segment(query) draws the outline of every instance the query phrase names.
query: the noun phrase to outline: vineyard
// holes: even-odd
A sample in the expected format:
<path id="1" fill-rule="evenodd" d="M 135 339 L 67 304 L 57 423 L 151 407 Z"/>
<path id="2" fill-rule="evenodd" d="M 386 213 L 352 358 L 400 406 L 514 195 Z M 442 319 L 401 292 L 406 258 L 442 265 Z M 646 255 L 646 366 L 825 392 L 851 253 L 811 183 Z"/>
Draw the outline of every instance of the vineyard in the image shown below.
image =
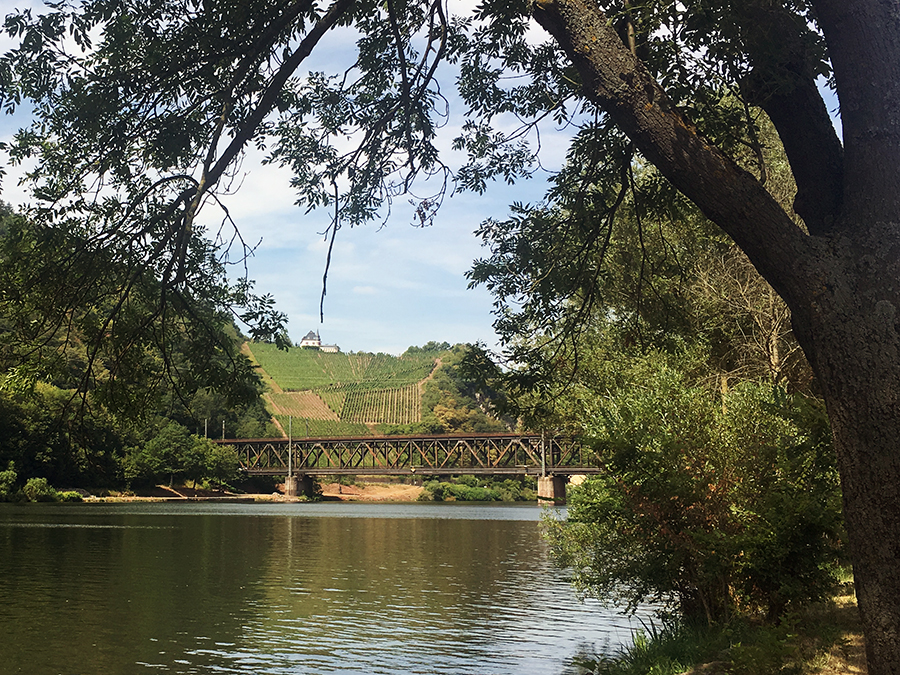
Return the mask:
<path id="1" fill-rule="evenodd" d="M 420 354 L 409 357 L 396 357 L 388 354 L 352 353 L 328 353 L 296 347 L 283 351 L 270 344 L 253 343 L 250 348 L 255 359 L 280 388 L 286 391 L 316 390 L 339 385 L 352 386 L 356 389 L 384 389 L 417 383 L 429 375 L 435 364 L 434 355 Z"/>
<path id="2" fill-rule="evenodd" d="M 384 354 L 356 353 L 328 353 L 296 347 L 284 352 L 268 344 L 254 343 L 245 347 L 274 385 L 266 396 L 270 409 L 286 431 L 291 422 L 298 437 L 307 433 L 311 436 L 365 435 L 371 433 L 367 424 L 410 424 L 421 421 L 421 381 L 428 377 L 436 365 L 434 354 L 422 353 L 401 357 Z"/>
<path id="3" fill-rule="evenodd" d="M 265 395 L 265 398 L 276 415 L 302 417 L 318 420 L 326 420 L 339 421 L 339 416 L 319 395 L 311 391 L 297 392 L 271 393 Z"/>
<path id="4" fill-rule="evenodd" d="M 418 384 L 411 384 L 404 387 L 379 390 L 363 390 L 351 391 L 347 393 L 341 413 L 341 419 L 352 422 L 395 424 L 409 424 L 421 421 L 421 402 Z"/>
<path id="5" fill-rule="evenodd" d="M 287 434 L 290 429 L 292 437 L 298 439 L 306 437 L 314 438 L 321 437 L 367 436 L 373 434 L 365 424 L 344 422 L 337 420 L 321 420 L 282 415 L 275 415 L 275 417 Z"/>

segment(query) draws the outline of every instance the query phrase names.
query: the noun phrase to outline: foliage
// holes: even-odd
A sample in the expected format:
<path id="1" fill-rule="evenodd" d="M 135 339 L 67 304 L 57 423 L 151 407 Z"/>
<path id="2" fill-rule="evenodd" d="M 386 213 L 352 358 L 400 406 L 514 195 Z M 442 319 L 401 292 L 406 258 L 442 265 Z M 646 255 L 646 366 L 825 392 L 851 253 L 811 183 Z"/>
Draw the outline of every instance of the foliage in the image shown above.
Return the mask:
<path id="1" fill-rule="evenodd" d="M 725 380 L 766 379 L 794 391 L 814 392 L 812 374 L 791 329 L 790 310 L 752 266 L 745 255 L 652 168 L 636 162 L 624 173 L 599 176 L 583 175 L 596 138 L 588 137 L 583 145 L 576 141 L 545 202 L 534 205 L 515 204 L 507 220 L 489 219 L 477 230 L 490 254 L 476 261 L 468 274 L 472 286 L 483 285 L 494 295 L 495 327 L 505 347 L 500 359 L 509 366 L 503 372 L 489 361 L 472 365 L 490 383 L 511 393 L 509 413 L 538 425 L 552 417 L 552 401 L 565 378 L 576 380 L 585 361 L 591 361 L 590 346 L 601 332 L 614 333 L 618 344 L 667 351 L 678 350 L 685 344 L 703 343 L 708 347 L 707 367 Z M 760 114 L 754 142 L 761 155 L 743 158 L 746 165 L 769 176 L 769 188 L 784 200 L 783 191 L 790 192 L 791 176 L 784 173 L 784 150 L 770 122 Z M 579 180 L 591 182 L 587 193 L 576 189 Z"/>
<path id="2" fill-rule="evenodd" d="M 0 461 L 14 461 L 23 480 L 44 475 L 54 484 L 121 485 L 125 447 L 142 445 L 146 428 L 153 428 L 161 418 L 172 419 L 201 432 L 210 422 L 217 433 L 224 425 L 229 436 L 274 436 L 260 395 L 259 379 L 238 349 L 243 339 L 227 317 L 213 310 L 206 300 L 185 309 L 193 318 L 182 321 L 174 332 L 154 324 L 152 307 L 134 300 L 118 316 L 117 327 L 127 324 L 127 313 L 140 323 L 141 337 L 120 353 L 115 331 L 104 329 L 103 313 L 108 306 L 107 291 L 95 289 L 78 294 L 80 273 L 101 275 L 114 286 L 117 282 L 113 262 L 82 261 L 78 233 L 46 230 L 0 203 L 0 276 L 5 281 L 0 297 L 0 434 Z M 48 271 L 40 267 L 52 261 L 53 251 L 67 251 L 67 268 Z M 53 304 L 66 294 L 67 311 Z M 200 325 L 205 322 L 216 324 L 211 333 Z M 126 352 L 140 343 L 141 349 L 126 357 Z M 53 288 L 60 281 L 66 289 Z M 191 334 L 206 336 L 196 341 Z"/>
<path id="3" fill-rule="evenodd" d="M 14 489 L 17 481 L 18 475 L 16 471 L 14 462 L 10 461 L 6 470 L 0 472 L 0 501 L 6 501 L 12 499 L 14 495 Z"/>
<path id="4" fill-rule="evenodd" d="M 440 368 L 436 369 L 432 377 L 426 382 L 422 398 L 422 426 L 437 433 L 474 432 L 478 433 L 508 431 L 510 420 L 499 419 L 496 402 L 501 395 L 497 391 L 485 386 L 479 380 L 471 378 L 471 372 L 465 365 L 477 347 L 460 344 L 442 357 Z"/>
<path id="5" fill-rule="evenodd" d="M 198 447 L 198 453 L 202 459 L 202 463 L 198 469 L 194 482 L 202 481 L 207 484 L 219 486 L 228 486 L 235 482 L 239 474 L 240 464 L 235 452 L 230 448 L 212 442 L 206 439 L 200 439 L 195 443 Z"/>
<path id="6" fill-rule="evenodd" d="M 423 485 L 423 492 L 418 496 L 418 501 L 475 501 L 479 502 L 498 501 L 510 502 L 517 501 L 536 501 L 535 479 L 523 478 L 498 479 L 489 477 L 467 476 L 457 476 L 448 481 L 432 480 L 426 481 Z"/>
<path id="7" fill-rule="evenodd" d="M 535 214 L 542 235 L 522 276 L 548 291 L 514 332 L 546 341 L 551 327 L 569 324 L 575 345 L 579 323 L 610 319 L 609 305 L 593 312 L 593 284 L 603 276 L 609 225 L 636 181 L 642 162 L 651 162 L 729 235 L 788 302 L 804 348 L 817 368 L 830 409 L 846 411 L 833 420 L 846 486 L 880 486 L 846 494 L 871 655 L 873 672 L 885 672 L 898 661 L 896 641 L 884 638 L 898 622 L 899 589 L 891 555 L 876 556 L 866 539 L 896 541 L 900 518 L 879 516 L 896 508 L 897 463 L 866 461 L 891 455 L 900 429 L 893 404 L 900 382 L 893 314 L 897 305 L 897 256 L 871 254 L 896 246 L 899 89 L 900 59 L 895 2 L 825 0 L 772 2 L 727 0 L 570 2 L 483 2 L 469 16 L 447 17 L 442 2 L 336 0 L 326 8 L 311 2 L 200 3 L 189 10 L 173 2 L 85 0 L 79 4 L 53 3 L 40 16 L 27 9 L 9 13 L 4 26 L 16 43 L 0 60 L 0 103 L 9 113 L 27 99 L 36 121 L 5 146 L 14 162 L 35 161 L 29 177 L 41 234 L 78 240 L 52 243 L 45 268 L 51 289 L 54 268 L 71 259 L 82 270 L 110 270 L 108 287 L 95 271 L 71 288 L 91 297 L 78 306 L 100 312 L 90 337 L 111 335 L 112 362 L 147 370 L 142 318 L 150 307 L 157 348 L 180 336 L 178 321 L 192 323 L 191 306 L 214 312 L 227 305 L 249 305 L 245 314 L 261 334 L 279 335 L 280 321 L 268 298 L 231 299 L 219 274 L 204 284 L 213 246 L 196 243 L 199 213 L 238 173 L 244 150 L 253 145 L 293 172 L 300 205 L 334 209 L 330 233 L 385 215 L 396 196 L 412 193 L 416 177 L 436 177 L 435 195 L 416 201 L 418 222 L 429 224 L 448 184 L 434 137 L 448 110 L 435 76 L 442 61 L 452 62 L 470 113 L 454 146 L 470 156 L 456 178 L 464 189 L 482 190 L 491 179 L 517 180 L 535 170 L 541 120 L 575 128 L 569 164 L 558 187 L 572 208 Z M 790 209 L 777 202 L 765 188 L 768 174 L 759 162 L 752 173 L 740 167 L 748 152 L 761 158 L 757 105 L 767 112 L 784 143 L 797 190 Z M 342 64 L 336 56 L 326 72 L 296 73 L 334 28 L 357 46 Z M 840 93 L 842 136 L 836 133 L 816 82 L 820 77 Z M 48 316 L 68 318 L 76 306 L 52 299 Z M 655 221 L 634 201 L 639 235 Z M 550 40 L 533 39 L 531 17 L 549 32 Z M 637 261 L 628 267 L 642 287 L 644 266 Z M 572 246 L 553 249 L 554 234 Z M 189 358 L 188 377 L 203 359 Z M 127 399 L 127 386 L 108 389 Z"/>
<path id="8" fill-rule="evenodd" d="M 829 655 L 841 653 L 845 662 L 849 660 L 846 649 L 851 635 L 860 633 L 856 604 L 839 606 L 832 600 L 789 616 L 776 625 L 738 619 L 725 624 L 710 625 L 681 622 L 645 623 L 644 628 L 635 633 L 633 644 L 618 654 L 603 656 L 586 654 L 576 659 L 577 665 L 593 675 L 679 675 L 685 672 L 703 671 L 732 673 L 736 675 L 758 675 L 762 673 L 781 673 L 785 675 L 826 672 L 850 672 L 850 668 L 832 667 L 823 671 L 822 665 L 830 660 Z"/>
<path id="9" fill-rule="evenodd" d="M 13 162 L 37 161 L 30 175 L 36 201 L 33 218 L 90 235 L 79 249 L 79 264 L 106 272 L 103 255 L 114 261 L 110 307 L 100 318 L 118 334 L 119 315 L 124 313 L 120 338 L 139 336 L 125 309 L 141 300 L 162 329 L 194 320 L 192 312 L 207 301 L 217 309 L 232 308 L 251 326 L 251 336 L 283 343 L 283 316 L 274 310 L 270 297 L 255 297 L 245 281 L 232 290 L 217 264 L 244 260 L 250 251 L 223 208 L 223 222 L 205 235 L 201 212 L 217 207 L 248 147 L 266 149 L 267 161 L 292 168 L 299 203 L 310 208 L 322 206 L 336 213 L 331 236 L 343 225 L 359 224 L 373 218 L 418 176 L 436 178 L 436 194 L 420 199 L 417 219 L 427 225 L 446 188 L 446 173 L 433 142 L 446 105 L 433 78 L 455 32 L 441 5 L 414 2 L 360 3 L 339 0 L 326 10 L 314 3 L 254 2 L 236 8 L 184 10 L 180 5 L 137 0 L 111 5 L 102 0 L 87 0 L 76 6 L 54 5 L 37 14 L 29 9 L 8 13 L 4 30 L 18 43 L 0 58 L 0 105 L 9 112 L 28 100 L 38 123 L 20 132 L 7 148 Z M 331 30 L 356 41 L 358 52 L 334 73 L 313 72 L 301 77 L 300 66 Z M 96 275 L 75 286 L 80 289 L 103 285 Z M 215 323 L 196 321 L 198 327 L 214 331 Z M 200 246 L 203 235 L 217 243 Z"/>
<path id="10" fill-rule="evenodd" d="M 583 593 L 620 602 L 632 610 L 642 601 L 673 602 L 682 615 L 712 622 L 726 620 L 736 612 L 762 612 L 773 619 L 792 607 L 826 597 L 833 587 L 842 558 L 839 484 L 824 412 L 814 401 L 749 381 L 720 394 L 692 383 L 682 370 L 657 354 L 618 363 L 620 386 L 585 403 L 585 433 L 592 437 L 603 472 L 570 490 L 567 520 L 545 522 L 554 554 L 559 563 L 572 569 L 575 586 Z"/>
<path id="11" fill-rule="evenodd" d="M 17 476 L 11 462 L 8 471 L 0 472 L 0 501 L 24 499 L 31 502 L 80 502 L 84 500 L 78 491 L 58 491 L 52 487 L 45 477 L 30 477 L 18 491 L 14 490 Z"/>
<path id="12" fill-rule="evenodd" d="M 46 478 L 29 478 L 22 489 L 23 493 L 28 500 L 34 502 L 46 502 L 57 501 L 58 497 L 58 493 L 48 482 Z"/>
<path id="13" fill-rule="evenodd" d="M 0 390 L 0 464 L 14 463 L 20 484 L 30 477 L 46 477 L 52 484 L 115 485 L 118 480 L 118 461 L 126 444 L 137 441 L 132 428 L 100 408 L 85 411 L 77 405 L 73 405 L 73 392 L 62 390 L 47 384 L 39 384 L 18 394 Z"/>
<path id="14" fill-rule="evenodd" d="M 41 380 L 77 392 L 83 399 L 90 393 L 93 403 L 134 417 L 158 407 L 161 395 L 189 398 L 201 387 L 213 387 L 234 404 L 250 401 L 257 393 L 256 377 L 246 358 L 239 353 L 240 341 L 232 325 L 231 306 L 248 298 L 249 286 L 231 287 L 224 283 L 225 268 L 209 242 L 197 234 L 185 242 L 187 262 L 203 279 L 189 288 L 167 288 L 159 282 L 163 260 L 135 270 L 135 262 L 116 259 L 111 245 L 70 223 L 49 224 L 7 213 L 0 228 L 0 365 L 4 379 L 18 378 L 20 388 Z"/>
<path id="15" fill-rule="evenodd" d="M 191 435 L 187 429 L 174 422 L 169 422 L 148 441 L 138 448 L 131 448 L 124 461 L 124 477 L 132 485 L 151 485 L 167 481 L 170 486 L 177 481 L 190 481 L 196 484 L 206 481 L 220 485 L 228 485 L 238 477 L 239 460 L 233 450 L 216 444 L 207 439 Z"/>
<path id="16" fill-rule="evenodd" d="M 233 402 L 220 392 L 208 387 L 198 389 L 190 399 L 183 399 L 173 396 L 166 397 L 159 412 L 160 416 L 174 421 L 191 430 L 197 435 L 207 435 L 212 438 L 220 437 L 223 432 L 227 438 L 253 438 L 274 437 L 280 434 L 274 425 L 261 397 L 261 386 L 257 383 L 256 395 L 245 402 Z"/>

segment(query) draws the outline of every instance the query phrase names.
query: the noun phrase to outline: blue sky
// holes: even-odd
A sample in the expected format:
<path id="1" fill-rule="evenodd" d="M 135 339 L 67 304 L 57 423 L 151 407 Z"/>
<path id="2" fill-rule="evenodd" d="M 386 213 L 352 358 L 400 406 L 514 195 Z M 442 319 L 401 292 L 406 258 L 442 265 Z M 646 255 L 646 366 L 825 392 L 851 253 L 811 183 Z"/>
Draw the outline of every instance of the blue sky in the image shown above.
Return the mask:
<path id="1" fill-rule="evenodd" d="M 485 195 L 463 193 L 447 198 L 432 227 L 414 227 L 405 201 L 398 200 L 387 223 L 339 230 L 329 270 L 323 322 L 319 322 L 319 305 L 328 244 L 322 234 L 329 225 L 329 213 L 309 212 L 295 206 L 287 170 L 261 165 L 249 158 L 243 164 L 244 182 L 236 193 L 222 198 L 248 244 L 258 244 L 246 267 L 258 293 L 274 295 L 277 308 L 289 316 L 289 334 L 295 342 L 312 329 L 320 332 L 323 342 L 338 344 L 343 351 L 366 351 L 399 354 L 411 345 L 421 345 L 431 340 L 454 343 L 482 341 L 493 347 L 497 340 L 492 328 L 491 297 L 483 288 L 469 290 L 465 273 L 475 259 L 488 254 L 473 233 L 481 221 L 489 217 L 503 218 L 511 201 L 536 202 L 544 192 L 545 180 L 539 177 L 515 186 L 494 184 Z M 17 168 L 11 166 L 0 187 L 0 199 L 16 206 L 30 202 L 27 193 L 17 185 Z M 25 118 L 0 115 L 0 140 L 8 140 Z M 212 226 L 218 225 L 219 211 L 206 210 L 206 222 Z M 243 268 L 234 268 L 234 275 L 242 274 Z"/>
<path id="2" fill-rule="evenodd" d="M 473 233 L 480 222 L 491 216 L 504 218 L 509 203 L 514 200 L 533 201 L 543 193 L 544 181 L 538 178 L 517 186 L 496 185 L 483 196 L 465 193 L 447 198 L 432 227 L 413 227 L 410 208 L 400 199 L 384 227 L 377 223 L 339 231 L 329 269 L 323 323 L 319 324 L 319 304 L 328 243 L 322 234 L 330 221 L 327 212 L 306 213 L 292 204 L 294 197 L 288 186 L 289 173 L 267 166 L 253 168 L 238 193 L 226 201 L 248 243 L 262 240 L 253 257 L 248 262 L 250 277 L 256 280 L 256 290 L 275 295 L 278 308 L 290 316 L 290 334 L 295 341 L 309 330 L 319 330 L 324 342 L 339 344 L 344 351 L 381 351 L 399 354 L 411 345 L 421 345 L 430 340 L 454 343 L 481 341 L 493 346 L 497 340 L 492 329 L 491 296 L 483 289 L 468 289 L 465 274 L 475 258 L 488 254 Z"/>
<path id="3" fill-rule="evenodd" d="M 247 264 L 250 278 L 256 281 L 255 291 L 274 295 L 278 309 L 288 314 L 290 337 L 297 342 L 308 330 L 319 330 L 324 343 L 336 343 L 345 351 L 379 351 L 398 354 L 411 345 L 421 345 L 431 340 L 454 343 L 482 341 L 493 347 L 497 340 L 492 328 L 491 297 L 484 289 L 468 289 L 465 274 L 475 258 L 487 254 L 473 234 L 479 223 L 489 217 L 504 218 L 512 201 L 536 202 L 544 192 L 546 174 L 514 186 L 494 184 L 485 195 L 457 194 L 447 199 L 431 228 L 415 228 L 404 197 L 397 200 L 387 224 L 340 230 L 329 270 L 324 322 L 319 322 L 319 305 L 327 246 L 322 234 L 330 222 L 328 213 L 309 213 L 295 206 L 287 169 L 260 165 L 261 156 L 250 153 L 242 165 L 243 180 L 239 191 L 223 199 L 247 243 L 261 242 Z M 339 71 L 348 53 L 346 36 L 320 45 L 307 69 Z M 27 194 L 17 184 L 17 169 L 11 166 L 0 188 L 0 199 L 16 206 L 29 202 Z M 0 140 L 8 140 L 18 127 L 28 122 L 26 114 L 0 115 Z M 41 7 L 37 0 L 0 0 L 3 14 L 22 6 Z M 448 150 L 460 120 L 452 117 L 440 144 Z M 206 212 L 208 226 L 217 227 L 221 215 L 212 208 Z M 542 160 L 551 167 L 560 162 L 551 149 Z M 453 113 L 462 113 L 462 106 L 455 101 Z M 10 44 L 0 37 L 0 51 Z M 448 154 L 444 161 L 460 163 Z M 450 82 L 444 82 L 444 92 L 450 90 Z M 558 155 L 566 144 L 559 144 Z"/>
<path id="4" fill-rule="evenodd" d="M 290 337 L 297 342 L 307 331 L 318 330 L 324 342 L 337 344 L 345 351 L 379 351 L 398 354 L 411 345 L 421 345 L 431 340 L 454 343 L 481 341 L 496 347 L 496 337 L 492 328 L 491 297 L 483 288 L 468 289 L 465 274 L 474 259 L 487 254 L 473 234 L 479 223 L 489 217 L 504 218 L 512 201 L 536 203 L 545 192 L 547 172 L 513 186 L 495 182 L 484 195 L 459 193 L 447 199 L 431 228 L 415 228 L 404 198 L 398 199 L 386 226 L 373 225 L 339 232 L 329 273 L 324 321 L 319 323 L 319 305 L 327 247 L 323 234 L 329 223 L 328 213 L 309 213 L 295 206 L 287 170 L 260 164 L 261 156 L 250 152 L 242 165 L 242 184 L 237 193 L 223 198 L 247 243 L 261 242 L 247 265 L 250 278 L 256 280 L 256 292 L 274 295 L 278 309 L 288 314 Z M 306 69 L 342 71 L 349 55 L 347 34 L 332 34 L 315 52 Z M 560 166 L 569 133 L 544 128 L 541 161 L 546 168 Z M 452 166 L 462 160 L 450 153 L 450 142 L 461 122 L 462 105 L 451 98 L 451 118 L 439 145 L 446 150 L 443 160 Z M 27 195 L 16 184 L 16 168 L 12 168 L 0 187 L 0 199 L 18 206 L 28 201 Z M 0 140 L 7 140 L 17 127 L 29 121 L 23 113 L 11 118 L 0 113 Z M 3 15 L 15 7 L 41 5 L 37 0 L 0 0 Z M 221 215 L 213 210 L 206 211 L 207 225 L 216 228 Z M 446 77 L 442 85 L 445 94 L 452 90 Z M 836 109 L 834 97 L 829 93 L 829 108 Z M 9 45 L 0 36 L 0 52 Z M 542 39 L 541 30 L 535 28 L 535 39 Z M 471 0 L 456 0 L 454 6 Z"/>

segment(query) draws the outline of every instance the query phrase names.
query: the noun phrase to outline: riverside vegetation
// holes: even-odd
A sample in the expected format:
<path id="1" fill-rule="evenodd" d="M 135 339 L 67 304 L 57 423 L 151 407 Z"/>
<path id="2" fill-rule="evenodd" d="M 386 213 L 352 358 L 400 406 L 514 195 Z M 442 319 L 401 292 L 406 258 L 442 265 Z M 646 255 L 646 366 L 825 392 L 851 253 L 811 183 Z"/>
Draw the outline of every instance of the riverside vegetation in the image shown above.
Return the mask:
<path id="1" fill-rule="evenodd" d="M 498 371 L 480 348 L 435 343 L 409 350 L 412 359 L 372 355 L 319 355 L 252 342 L 249 350 L 282 356 L 283 365 L 272 370 L 298 387 L 382 392 L 417 376 L 421 421 L 409 424 L 369 423 L 380 432 L 421 432 L 507 429 L 509 422 L 579 434 L 593 444 L 606 473 L 571 490 L 568 520 L 545 522 L 556 560 L 576 571 L 573 579 L 582 592 L 609 599 L 618 595 L 626 607 L 649 599 L 665 604 L 674 611 L 667 624 L 615 665 L 598 660 L 596 670 L 617 668 L 639 655 L 686 667 L 691 659 L 739 659 L 756 652 L 732 648 L 760 640 L 758 659 L 797 659 L 789 634 L 778 628 L 812 601 L 824 600 L 838 581 L 844 559 L 837 476 L 825 418 L 812 390 L 810 373 L 793 345 L 784 311 L 742 261 L 717 236 L 682 241 L 677 229 L 639 238 L 637 229 L 622 228 L 611 244 L 609 286 L 628 286 L 613 273 L 628 274 L 627 260 L 640 248 L 653 277 L 655 305 L 640 295 L 619 294 L 613 314 L 596 316 L 572 352 L 544 347 L 530 352 L 532 370 Z M 108 485 L 136 486 L 189 481 L 213 486 L 233 482 L 235 462 L 197 435 L 204 419 L 217 431 L 225 418 L 227 435 L 278 435 L 269 424 L 258 379 L 248 402 L 226 411 L 226 396 L 198 386 L 185 406 L 165 387 L 151 397 L 159 407 L 142 417 L 129 418 L 124 409 L 93 404 L 89 410 L 73 405 L 72 386 L 79 362 L 78 344 L 63 352 L 65 368 L 50 380 L 5 390 L 0 398 L 7 415 L 2 450 L 9 467 L 0 477 L 6 498 L 60 499 L 50 485 L 77 485 L 95 467 Z M 425 484 L 424 500 L 530 498 L 533 486 L 517 482 L 461 479 Z M 707 648 L 673 654 L 664 645 L 707 644 Z M 682 272 L 706 256 L 722 261 L 688 274 Z M 747 620 L 779 621 L 764 625 L 756 637 Z M 68 436 L 58 434 L 54 414 L 64 421 Z M 553 369 L 529 380 L 549 358 Z M 317 379 L 304 380 L 296 374 L 317 371 Z M 671 264 L 673 244 L 683 253 Z M 355 371 L 363 383 L 348 381 Z"/>
<path id="2" fill-rule="evenodd" d="M 229 339 L 231 310 L 251 325 L 251 337 L 286 342 L 272 300 L 226 280 L 215 245 L 203 239 L 194 219 L 230 182 L 247 147 L 269 148 L 268 160 L 293 170 L 299 204 L 335 210 L 331 233 L 383 216 L 400 193 L 415 192 L 417 176 L 437 177 L 438 193 L 415 201 L 418 224 L 430 224 L 450 184 L 483 193 L 492 179 L 520 180 L 540 167 L 541 121 L 573 126 L 566 161 L 543 202 L 513 205 L 509 218 L 486 222 L 478 231 L 492 251 L 471 273 L 497 297 L 497 327 L 510 356 L 506 371 L 486 367 L 484 381 L 506 393 L 512 417 L 593 438 L 604 474 L 587 484 L 570 521 L 551 528 L 561 559 L 584 561 L 583 590 L 596 593 L 620 581 L 630 603 L 641 597 L 665 597 L 687 621 L 780 621 L 822 593 L 850 548 L 873 674 L 900 671 L 900 576 L 895 572 L 900 523 L 897 306 L 900 127 L 900 41 L 895 3 L 864 0 L 645 2 L 485 2 L 471 15 L 450 17 L 440 2 L 254 3 L 183 10 L 181 3 L 85 1 L 78 5 L 54 4 L 42 16 L 13 11 L 5 23 L 14 45 L 0 61 L 3 106 L 31 103 L 36 120 L 8 146 L 13 161 L 33 160 L 34 236 L 21 238 L 4 284 L 6 385 L 34 389 L 50 377 L 49 338 L 89 346 L 71 365 L 85 375 L 65 384 L 101 413 L 140 406 L 127 384 L 178 381 L 182 401 L 206 385 L 239 394 L 249 370 Z M 440 62 L 451 60 L 468 117 L 453 145 L 470 159 L 455 175 L 441 162 L 436 131 L 448 119 Z M 358 40 L 332 74 L 299 72 L 324 35 L 351 25 Z M 643 373 L 656 362 L 673 409 L 651 418 Z M 837 135 L 817 81 L 840 96 L 842 135 Z M 618 538 L 629 554 L 610 567 L 596 556 Z M 98 467 L 104 460 L 84 433 L 78 442 Z M 524 125 L 512 133 L 501 132 L 510 116 Z M 837 513 L 837 472 L 845 490 Z M 43 448 L 17 455 L 30 462 Z M 804 584 L 784 576 L 796 568 Z"/>

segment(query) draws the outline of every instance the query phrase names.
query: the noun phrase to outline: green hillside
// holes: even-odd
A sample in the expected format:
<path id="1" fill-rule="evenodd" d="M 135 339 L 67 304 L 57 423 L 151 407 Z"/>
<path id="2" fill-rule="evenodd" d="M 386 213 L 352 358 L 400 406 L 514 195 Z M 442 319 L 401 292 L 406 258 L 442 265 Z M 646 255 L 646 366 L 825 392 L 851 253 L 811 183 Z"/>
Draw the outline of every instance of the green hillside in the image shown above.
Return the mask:
<path id="1" fill-rule="evenodd" d="M 400 357 L 383 354 L 358 353 L 354 354 L 328 353 L 295 347 L 287 351 L 278 351 L 273 345 L 257 343 L 244 345 L 249 357 L 260 366 L 269 390 L 265 395 L 269 411 L 287 433 L 289 425 L 294 437 L 353 436 L 378 433 L 410 433 L 497 432 L 514 428 L 515 420 L 498 420 L 493 404 L 503 396 L 470 380 L 463 361 L 473 353 L 473 346 L 431 342 L 422 347 L 411 347 Z"/>
<path id="2" fill-rule="evenodd" d="M 250 347 L 255 358 L 262 367 L 284 391 L 299 391 L 325 389 L 339 390 L 343 387 L 352 385 L 352 390 L 396 388 L 419 382 L 429 375 L 434 368 L 436 353 L 409 354 L 399 357 L 381 353 L 325 353 L 317 350 L 293 347 L 286 351 L 278 350 L 273 344 L 253 343 Z"/>
<path id="3" fill-rule="evenodd" d="M 269 379 L 272 390 L 266 397 L 270 411 L 286 430 L 290 418 L 294 419 L 294 430 L 314 436 L 366 434 L 376 425 L 408 425 L 420 422 L 422 417 L 422 382 L 432 374 L 442 350 L 412 348 L 400 357 L 379 353 L 330 353 L 296 347 L 283 351 L 270 344 L 254 343 L 246 346 Z"/>

